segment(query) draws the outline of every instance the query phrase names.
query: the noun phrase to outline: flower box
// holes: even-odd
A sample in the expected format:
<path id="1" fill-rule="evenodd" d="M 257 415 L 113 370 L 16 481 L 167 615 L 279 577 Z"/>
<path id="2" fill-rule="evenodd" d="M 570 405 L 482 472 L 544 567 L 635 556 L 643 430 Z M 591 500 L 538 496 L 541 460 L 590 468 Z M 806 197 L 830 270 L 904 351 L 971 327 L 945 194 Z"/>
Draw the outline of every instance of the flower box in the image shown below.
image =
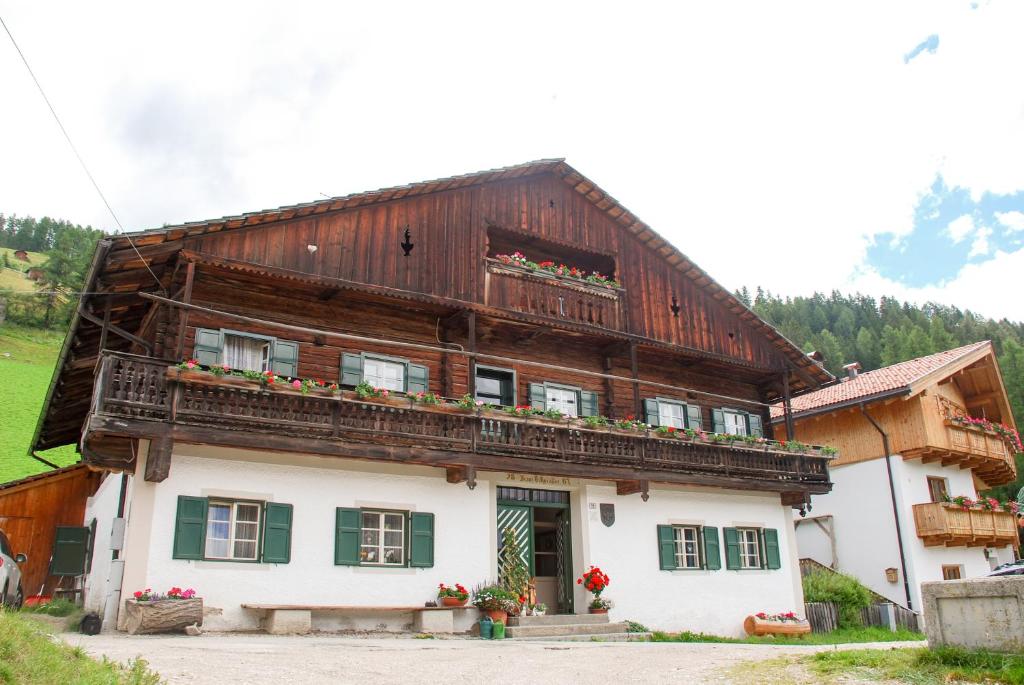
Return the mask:
<path id="1" fill-rule="evenodd" d="M 743 627 L 747 634 L 756 636 L 769 635 L 800 635 L 810 633 L 812 628 L 807 620 L 789 620 L 783 621 L 760 618 L 755 615 L 750 615 L 744 621 Z"/>
<path id="2" fill-rule="evenodd" d="M 187 626 L 203 624 L 203 598 L 191 598 L 189 599 L 165 599 L 154 601 L 141 601 L 133 599 L 126 600 L 125 604 L 127 632 L 132 635 L 183 631 Z"/>

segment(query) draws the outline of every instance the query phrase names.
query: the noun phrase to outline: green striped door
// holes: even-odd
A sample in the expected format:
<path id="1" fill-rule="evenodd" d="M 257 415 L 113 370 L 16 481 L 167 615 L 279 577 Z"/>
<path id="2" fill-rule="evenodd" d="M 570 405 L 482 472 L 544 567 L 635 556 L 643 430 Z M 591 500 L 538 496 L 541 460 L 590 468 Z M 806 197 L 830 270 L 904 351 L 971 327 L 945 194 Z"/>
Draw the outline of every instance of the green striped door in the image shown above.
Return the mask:
<path id="1" fill-rule="evenodd" d="M 529 570 L 532 576 L 535 572 L 533 560 L 533 528 L 531 512 L 531 507 L 523 506 L 499 504 L 497 508 L 497 537 L 499 548 L 499 564 L 501 556 L 501 548 L 505 529 L 510 527 L 515 530 L 523 561 Z"/>

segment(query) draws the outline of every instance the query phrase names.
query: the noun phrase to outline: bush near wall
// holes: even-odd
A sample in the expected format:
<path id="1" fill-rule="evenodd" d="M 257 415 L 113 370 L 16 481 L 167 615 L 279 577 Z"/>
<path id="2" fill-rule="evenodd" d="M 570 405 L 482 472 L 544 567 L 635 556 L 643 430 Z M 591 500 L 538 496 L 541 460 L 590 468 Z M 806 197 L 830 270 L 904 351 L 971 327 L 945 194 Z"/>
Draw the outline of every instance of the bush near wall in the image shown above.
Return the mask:
<path id="1" fill-rule="evenodd" d="M 834 572 L 814 571 L 803 577 L 804 602 L 832 602 L 838 607 L 839 617 L 839 627 L 844 628 L 863 626 L 862 610 L 872 604 L 873 598 L 870 590 L 855 578 L 848 575 Z"/>

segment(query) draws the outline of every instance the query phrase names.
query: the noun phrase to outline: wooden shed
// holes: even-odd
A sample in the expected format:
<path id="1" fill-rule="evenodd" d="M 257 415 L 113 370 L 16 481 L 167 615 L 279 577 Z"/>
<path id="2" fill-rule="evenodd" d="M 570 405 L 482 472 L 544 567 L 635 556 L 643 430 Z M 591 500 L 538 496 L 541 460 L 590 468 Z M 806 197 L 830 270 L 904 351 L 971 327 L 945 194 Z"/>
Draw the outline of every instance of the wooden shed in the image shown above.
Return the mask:
<path id="1" fill-rule="evenodd" d="M 56 583 L 56 578 L 49 578 L 49 563 L 57 526 L 82 526 L 87 500 L 96 491 L 103 474 L 88 469 L 83 463 L 0 484 L 0 529 L 7 534 L 16 553 L 25 553 L 29 559 L 23 566 L 23 586 L 26 596 L 38 593 L 43 587 L 48 593 Z"/>

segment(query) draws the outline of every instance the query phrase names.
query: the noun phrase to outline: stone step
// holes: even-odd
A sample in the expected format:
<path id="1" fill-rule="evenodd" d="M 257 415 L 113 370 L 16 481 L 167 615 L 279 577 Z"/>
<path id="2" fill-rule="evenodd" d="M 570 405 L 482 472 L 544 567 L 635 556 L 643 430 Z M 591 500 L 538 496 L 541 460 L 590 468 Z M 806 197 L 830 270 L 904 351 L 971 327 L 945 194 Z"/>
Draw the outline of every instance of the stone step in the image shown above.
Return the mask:
<path id="1" fill-rule="evenodd" d="M 524 637 L 508 638 L 520 641 L 559 642 L 647 642 L 651 636 L 651 633 L 647 632 L 641 633 L 617 633 L 598 635 L 573 635 L 538 637 Z"/>
<path id="2" fill-rule="evenodd" d="M 628 623 L 620 623 L 543 625 L 521 626 L 506 626 L 506 636 L 510 638 L 542 638 L 580 636 L 581 637 L 602 636 L 628 633 Z"/>
<path id="3" fill-rule="evenodd" d="M 609 624 L 608 614 L 565 614 L 559 615 L 508 617 L 506 626 L 544 626 L 567 625 L 600 624 Z"/>

